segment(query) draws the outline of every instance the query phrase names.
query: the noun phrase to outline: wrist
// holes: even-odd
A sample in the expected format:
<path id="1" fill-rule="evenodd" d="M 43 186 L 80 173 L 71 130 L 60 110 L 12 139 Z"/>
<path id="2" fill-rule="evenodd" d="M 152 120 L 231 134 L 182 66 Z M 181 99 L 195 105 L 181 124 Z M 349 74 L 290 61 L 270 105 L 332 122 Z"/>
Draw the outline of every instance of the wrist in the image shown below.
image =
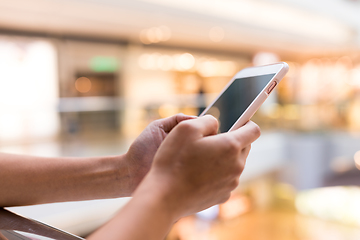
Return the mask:
<path id="1" fill-rule="evenodd" d="M 182 205 L 180 202 L 180 198 L 176 196 L 173 186 L 169 182 L 157 175 L 152 172 L 150 172 L 136 190 L 133 195 L 133 199 L 146 199 L 147 202 L 154 207 L 160 209 L 163 213 L 168 219 L 170 221 L 174 223 L 180 219 L 184 214 L 182 210 Z"/>
<path id="2" fill-rule="evenodd" d="M 111 184 L 113 184 L 114 188 L 114 196 L 112 197 L 127 197 L 131 196 L 134 190 L 133 187 L 132 180 L 129 172 L 126 154 L 121 155 L 105 157 L 100 160 L 105 164 L 110 165 L 111 170 L 112 168 L 111 174 L 113 175 L 112 179 L 113 179 Z"/>
<path id="3" fill-rule="evenodd" d="M 147 176 L 134 193 L 131 199 L 120 211 L 114 218 L 92 235 L 89 239 L 95 240 L 96 239 L 142 239 L 153 240 L 164 239 L 166 235 L 170 230 L 171 226 L 180 218 L 173 210 L 169 209 L 166 194 L 162 191 L 160 191 L 156 182 L 153 182 L 151 178 Z"/>
<path id="4" fill-rule="evenodd" d="M 149 170 L 151 167 L 151 162 L 144 161 L 141 156 L 142 155 L 147 153 L 135 154 L 131 147 L 127 153 L 123 155 L 122 167 L 126 170 L 128 189 L 131 196 L 147 174 Z"/>

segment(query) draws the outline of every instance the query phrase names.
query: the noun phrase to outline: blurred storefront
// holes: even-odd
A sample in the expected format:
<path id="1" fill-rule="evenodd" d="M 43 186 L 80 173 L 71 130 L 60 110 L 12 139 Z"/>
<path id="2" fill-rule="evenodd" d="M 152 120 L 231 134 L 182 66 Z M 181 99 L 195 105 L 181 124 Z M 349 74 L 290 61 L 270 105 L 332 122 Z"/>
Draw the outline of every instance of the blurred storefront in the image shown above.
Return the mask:
<path id="1" fill-rule="evenodd" d="M 360 165 L 360 52 L 353 28 L 315 13 L 304 14 L 300 7 L 290 7 L 283 3 L 235 3 L 225 6 L 214 0 L 218 5 L 206 5 L 207 15 L 186 0 L 169 8 L 169 2 L 152 0 L 148 1 L 119 2 L 119 8 L 104 4 L 93 6 L 64 2 L 55 13 L 51 29 L 44 20 L 42 25 L 22 25 L 16 22 L 0 30 L 0 150 L 6 152 L 52 156 L 89 156 L 125 153 L 129 145 L 151 121 L 178 113 L 198 115 L 226 84 L 236 72 L 248 66 L 284 61 L 289 64 L 290 70 L 277 89 L 252 119 L 262 128 L 262 136 L 253 146 L 239 187 L 228 202 L 200 214 L 183 219 L 176 224 L 168 236 L 168 240 L 213 239 L 297 239 L 301 240 L 344 239 L 360 239 L 360 214 L 358 208 L 360 174 L 356 167 Z M 31 208 L 16 210 L 77 234 L 85 235 L 105 221 L 121 204 L 112 202 L 103 215 L 99 214 L 102 206 L 89 203 L 82 213 L 69 205 L 69 209 L 81 217 L 66 223 L 64 213 L 51 215 L 31 213 Z M 264 16 L 258 18 L 244 13 L 256 6 Z M 21 11 L 25 8 L 10 1 L 1 7 Z M 269 20 L 268 10 L 277 10 L 278 18 Z M 47 4 L 39 3 L 38 12 L 48 12 Z M 232 4 L 244 7 L 238 17 Z M 130 19 L 119 23 L 122 14 Z M 285 12 L 293 16 L 292 21 L 283 21 L 289 17 Z M 71 23 L 71 17 L 82 19 Z M 43 20 L 40 15 L 33 22 Z M 74 11 L 65 11 L 71 5 Z"/>

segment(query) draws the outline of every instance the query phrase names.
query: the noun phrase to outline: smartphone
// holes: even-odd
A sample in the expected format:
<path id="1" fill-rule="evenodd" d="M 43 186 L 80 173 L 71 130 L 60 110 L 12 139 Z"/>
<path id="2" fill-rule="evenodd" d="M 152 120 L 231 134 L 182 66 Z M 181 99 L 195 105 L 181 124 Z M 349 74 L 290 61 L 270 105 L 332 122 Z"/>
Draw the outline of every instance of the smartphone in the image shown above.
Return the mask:
<path id="1" fill-rule="evenodd" d="M 287 63 L 283 62 L 269 65 L 246 68 L 237 73 L 217 97 L 200 115 L 201 116 L 209 114 L 214 116 L 219 122 L 219 133 L 222 133 L 234 130 L 246 124 L 279 83 L 288 71 L 289 68 Z"/>

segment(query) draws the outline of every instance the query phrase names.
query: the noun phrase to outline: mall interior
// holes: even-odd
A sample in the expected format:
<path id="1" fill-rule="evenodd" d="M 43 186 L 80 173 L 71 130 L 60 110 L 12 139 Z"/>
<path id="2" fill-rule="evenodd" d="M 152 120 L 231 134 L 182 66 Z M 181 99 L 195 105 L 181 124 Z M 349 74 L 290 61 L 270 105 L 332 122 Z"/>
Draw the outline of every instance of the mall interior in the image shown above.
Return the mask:
<path id="1" fill-rule="evenodd" d="M 360 240 L 360 145 L 360 0 L 135 0 L 0 0 L 0 152 L 45 156 L 68 156 L 79 157 L 124 154 L 132 142 L 151 121 L 180 113 L 198 115 L 204 107 L 212 101 L 234 75 L 243 68 L 285 61 L 291 69 L 274 92 L 251 119 L 262 128 L 262 135 L 253 145 L 238 187 L 227 202 L 178 221 L 167 236 L 167 240 Z M 72 202 L 10 208 L 10 210 L 77 235 L 85 237 L 113 216 L 129 199 L 122 198 L 79 202 Z M 200 96 L 207 101 L 198 101 Z"/>

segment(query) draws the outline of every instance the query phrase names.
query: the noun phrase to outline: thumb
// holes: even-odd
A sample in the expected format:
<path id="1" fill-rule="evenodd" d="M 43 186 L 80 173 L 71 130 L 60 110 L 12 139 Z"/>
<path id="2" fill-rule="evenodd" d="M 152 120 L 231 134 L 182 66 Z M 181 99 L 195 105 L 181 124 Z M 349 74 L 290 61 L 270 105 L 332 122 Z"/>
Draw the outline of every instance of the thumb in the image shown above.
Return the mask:
<path id="1" fill-rule="evenodd" d="M 196 119 L 197 117 L 198 116 L 194 116 L 186 115 L 181 113 L 170 117 L 162 119 L 159 120 L 159 124 L 162 125 L 163 130 L 167 133 L 168 133 L 178 124 L 183 121 L 192 119 Z"/>

